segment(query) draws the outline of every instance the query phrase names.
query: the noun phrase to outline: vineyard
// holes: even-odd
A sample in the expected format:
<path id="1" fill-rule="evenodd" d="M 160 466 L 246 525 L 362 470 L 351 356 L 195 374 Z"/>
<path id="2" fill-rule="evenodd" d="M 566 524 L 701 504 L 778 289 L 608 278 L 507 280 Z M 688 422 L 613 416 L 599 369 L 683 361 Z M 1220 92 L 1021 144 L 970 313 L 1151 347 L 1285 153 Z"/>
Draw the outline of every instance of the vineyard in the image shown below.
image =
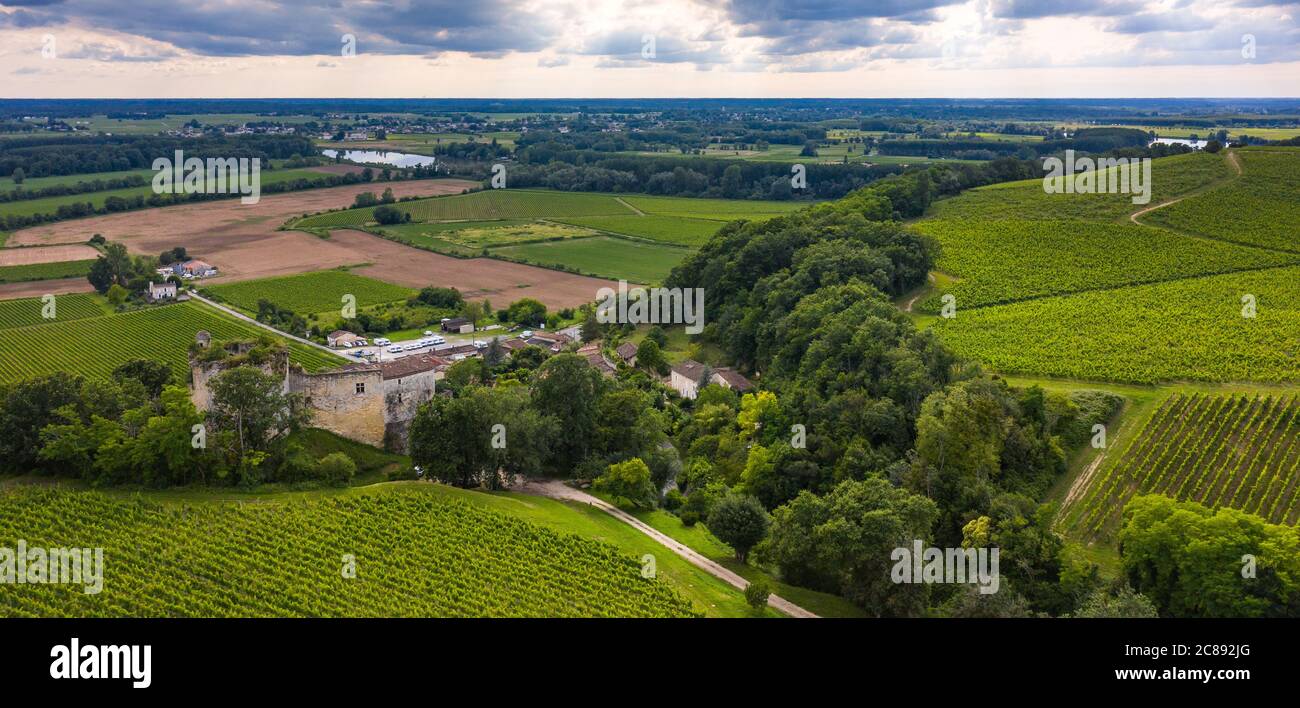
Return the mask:
<path id="1" fill-rule="evenodd" d="M 1151 223 L 1224 240 L 1289 251 L 1300 252 L 1300 232 L 1296 226 L 1300 221 L 1300 149 L 1272 148 L 1252 149 L 1248 148 L 1235 151 L 1243 169 L 1242 177 L 1226 185 L 1150 213 L 1147 218 Z"/>
<path id="2" fill-rule="evenodd" d="M 11 300 L 0 300 L 0 330 L 9 329 L 98 317 L 108 314 L 107 304 L 99 297 L 87 294 L 68 294 L 57 296 L 54 301 L 54 320 L 44 318 L 45 302 L 40 298 L 31 298 Z"/>
<path id="3" fill-rule="evenodd" d="M 80 277 L 86 276 L 95 260 L 63 261 L 0 267 L 0 283 L 21 282 L 41 280 Z"/>
<path id="4" fill-rule="evenodd" d="M 927 218 L 959 220 L 1038 219 L 1127 220 L 1128 215 L 1144 207 L 1132 203 L 1132 194 L 1050 194 L 1045 192 L 1040 179 L 995 184 L 970 190 L 950 199 L 936 202 Z M 1149 206 L 1231 178 L 1233 173 L 1222 154 L 1198 152 L 1153 160 Z"/>
<path id="5" fill-rule="evenodd" d="M 61 371 L 92 377 L 106 377 L 116 367 L 133 359 L 152 359 L 170 364 L 175 371 L 184 371 L 188 364 L 188 349 L 198 330 L 208 330 L 216 340 L 251 339 L 266 335 L 266 330 L 228 317 L 192 301 L 124 313 L 65 320 L 65 302 L 90 296 L 59 296 L 58 303 L 60 318 L 52 322 L 10 328 L 0 340 L 0 384 Z M 290 341 L 290 358 L 308 370 L 314 371 L 341 365 L 343 360 L 313 347 Z M 17 309 L 11 314 L 12 303 L 29 303 L 41 301 L 19 300 L 0 304 L 0 318 L 28 318 L 27 309 Z M 76 304 L 73 311 L 88 312 L 82 304 Z"/>
<path id="6" fill-rule="evenodd" d="M 655 284 L 662 281 L 673 267 L 690 255 L 690 250 L 623 239 L 600 236 L 599 237 L 537 243 L 493 249 L 491 253 L 510 260 L 570 270 L 585 274 L 613 278 L 619 278 L 642 284 Z"/>
<path id="7" fill-rule="evenodd" d="M 916 229 L 937 239 L 943 250 L 936 268 L 961 280 L 920 304 L 921 311 L 937 313 L 941 307 L 940 295 L 952 292 L 959 307 L 981 306 L 1067 293 L 1300 263 L 1300 257 L 1205 239 L 1193 238 L 1153 227 L 1104 222 L 1025 220 L 986 221 L 938 220 L 916 223 Z"/>
<path id="8" fill-rule="evenodd" d="M 955 351 L 1001 372 L 1117 382 L 1148 383 L 1174 380 L 1300 382 L 1300 266 L 1205 277 L 1106 291 L 1096 291 L 976 309 L 957 309 L 954 319 L 937 319 L 932 329 Z M 1245 294 L 1255 297 L 1255 317 L 1243 316 Z"/>
<path id="9" fill-rule="evenodd" d="M 261 279 L 208 287 L 205 292 L 246 311 L 257 312 L 259 300 L 265 300 L 302 315 L 329 312 L 337 312 L 342 308 L 344 295 L 354 295 L 356 308 L 403 300 L 415 293 L 411 289 L 339 270 L 328 270 L 281 277 Z"/>
<path id="10" fill-rule="evenodd" d="M 1125 501 L 1136 494 L 1157 493 L 1210 506 L 1230 507 L 1255 514 L 1274 523 L 1296 524 L 1300 519 L 1300 398 L 1295 394 L 1219 396 L 1173 394 L 1164 401 L 1116 460 L 1112 461 L 1078 501 L 1062 510 L 1064 525 L 1078 535 L 1093 537 L 1112 536 L 1118 526 Z"/>
<path id="11" fill-rule="evenodd" d="M 370 494 L 292 502 L 165 504 L 88 492 L 29 487 L 0 490 L 0 546 L 13 547 L 20 538 L 30 547 L 103 547 L 103 592 L 86 595 L 80 585 L 13 585 L 0 592 L 0 617 L 353 617 L 696 617 L 692 605 L 661 580 L 642 578 L 639 560 L 604 542 L 558 532 L 463 502 L 420 494 Z M 355 561 L 353 578 L 345 572 L 349 559 Z"/>

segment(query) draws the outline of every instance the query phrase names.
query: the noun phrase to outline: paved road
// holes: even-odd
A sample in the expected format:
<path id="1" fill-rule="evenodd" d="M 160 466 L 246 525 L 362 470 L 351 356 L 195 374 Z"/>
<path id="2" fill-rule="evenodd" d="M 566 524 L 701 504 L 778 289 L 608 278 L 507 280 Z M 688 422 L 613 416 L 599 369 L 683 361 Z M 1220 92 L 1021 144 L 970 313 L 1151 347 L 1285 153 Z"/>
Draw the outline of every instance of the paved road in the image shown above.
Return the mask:
<path id="1" fill-rule="evenodd" d="M 515 491 L 561 500 L 589 504 L 604 511 L 635 528 L 691 563 L 742 591 L 749 584 L 744 578 L 702 555 L 605 501 L 555 480 L 529 480 Z M 769 596 L 768 605 L 792 617 L 803 618 L 818 618 L 815 614 L 774 594 Z"/>
<path id="2" fill-rule="evenodd" d="M 240 320 L 272 332 L 281 337 L 322 350 L 342 359 L 337 351 L 315 342 L 289 334 L 268 325 L 219 303 L 206 298 L 194 292 L 187 293 L 191 298 L 206 304 Z"/>

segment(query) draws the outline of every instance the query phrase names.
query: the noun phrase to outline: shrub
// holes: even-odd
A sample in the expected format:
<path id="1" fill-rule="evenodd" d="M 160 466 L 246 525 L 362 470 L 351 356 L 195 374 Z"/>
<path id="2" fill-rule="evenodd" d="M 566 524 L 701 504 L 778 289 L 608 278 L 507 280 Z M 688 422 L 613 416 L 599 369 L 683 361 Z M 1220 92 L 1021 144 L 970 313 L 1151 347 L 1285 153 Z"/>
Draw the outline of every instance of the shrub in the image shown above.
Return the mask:
<path id="1" fill-rule="evenodd" d="M 771 587 L 767 580 L 761 578 L 748 584 L 745 589 L 744 593 L 746 601 L 750 606 L 756 610 L 761 610 L 767 606 L 768 600 L 771 593 Z"/>
<path id="2" fill-rule="evenodd" d="M 342 452 L 335 452 L 322 457 L 318 463 L 317 469 L 321 479 L 328 482 L 341 485 L 347 483 L 355 476 L 357 468 L 355 463 L 349 456 Z"/>

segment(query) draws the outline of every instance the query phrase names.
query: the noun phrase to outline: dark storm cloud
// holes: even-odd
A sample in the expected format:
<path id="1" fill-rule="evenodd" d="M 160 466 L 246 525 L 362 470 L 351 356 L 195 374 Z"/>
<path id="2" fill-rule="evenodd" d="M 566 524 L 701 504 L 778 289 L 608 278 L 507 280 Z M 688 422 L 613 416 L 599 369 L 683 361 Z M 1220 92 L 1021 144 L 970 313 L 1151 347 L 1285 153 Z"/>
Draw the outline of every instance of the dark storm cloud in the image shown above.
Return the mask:
<path id="1" fill-rule="evenodd" d="M 514 8 L 505 0 L 426 0 L 417 2 L 353 3 L 305 0 L 278 0 L 244 3 L 180 3 L 173 0 L 64 0 L 56 3 L 43 0 L 0 0 L 4 6 L 23 4 L 31 8 L 23 21 L 29 26 L 71 23 L 90 29 L 118 31 L 168 42 L 197 54 L 218 56 L 338 54 L 344 32 L 357 36 L 357 53 L 413 54 L 458 51 L 497 56 L 512 51 L 530 51 L 546 47 L 563 28 L 551 26 L 540 18 Z"/>

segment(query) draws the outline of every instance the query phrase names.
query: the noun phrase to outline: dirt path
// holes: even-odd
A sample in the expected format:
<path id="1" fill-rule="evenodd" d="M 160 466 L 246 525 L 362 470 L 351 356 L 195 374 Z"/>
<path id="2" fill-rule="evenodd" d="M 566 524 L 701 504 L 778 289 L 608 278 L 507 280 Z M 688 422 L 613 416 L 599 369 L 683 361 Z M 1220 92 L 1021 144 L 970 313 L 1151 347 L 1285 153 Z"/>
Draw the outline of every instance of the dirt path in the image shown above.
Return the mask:
<path id="1" fill-rule="evenodd" d="M 914 305 L 917 301 L 929 293 L 936 281 L 932 272 L 927 275 L 927 281 L 928 285 L 923 288 L 921 292 L 909 299 L 904 306 L 904 312 L 911 313 Z"/>
<path id="2" fill-rule="evenodd" d="M 559 500 L 588 504 L 602 510 L 638 530 L 696 566 L 734 587 L 743 591 L 749 583 L 742 577 L 612 505 L 600 499 L 555 480 L 529 480 L 516 491 Z M 769 596 L 768 605 L 792 617 L 803 618 L 818 618 L 815 614 L 774 594 Z"/>
<path id="3" fill-rule="evenodd" d="M 1185 199 L 1217 188 L 1226 182 L 1240 177 L 1244 173 L 1236 152 L 1226 151 L 1226 161 L 1236 174 L 1231 178 L 1214 182 L 1183 196 L 1165 201 L 1145 208 L 1131 214 L 1130 219 L 1133 224 L 1140 224 L 1138 218 L 1152 211 L 1172 205 Z"/>
<path id="4" fill-rule="evenodd" d="M 616 201 L 633 211 L 640 216 L 644 216 L 646 213 L 639 209 L 628 202 L 621 197 L 617 197 Z"/>

